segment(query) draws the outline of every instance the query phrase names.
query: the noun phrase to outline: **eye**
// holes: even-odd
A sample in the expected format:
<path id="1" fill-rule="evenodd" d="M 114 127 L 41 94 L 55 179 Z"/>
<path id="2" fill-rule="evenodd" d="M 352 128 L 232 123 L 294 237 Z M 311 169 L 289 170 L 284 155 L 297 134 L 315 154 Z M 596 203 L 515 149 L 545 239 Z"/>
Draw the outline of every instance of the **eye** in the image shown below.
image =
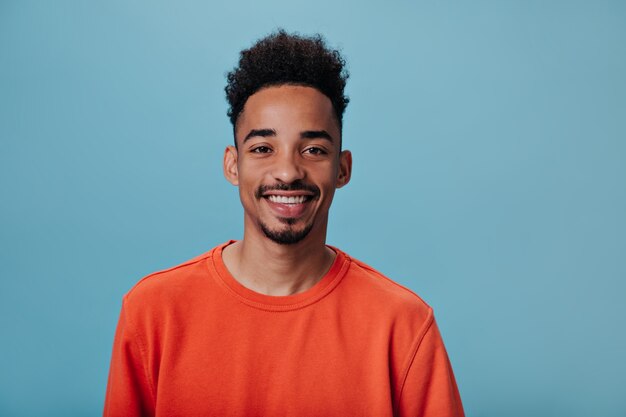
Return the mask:
<path id="1" fill-rule="evenodd" d="M 271 149 L 269 147 L 265 146 L 259 146 L 254 148 L 249 152 L 255 153 L 259 153 L 261 154 L 266 153 L 270 153 L 271 151 Z"/>
<path id="2" fill-rule="evenodd" d="M 304 150 L 305 153 L 312 155 L 324 155 L 328 153 L 323 149 L 318 147 L 317 147 L 309 147 Z"/>

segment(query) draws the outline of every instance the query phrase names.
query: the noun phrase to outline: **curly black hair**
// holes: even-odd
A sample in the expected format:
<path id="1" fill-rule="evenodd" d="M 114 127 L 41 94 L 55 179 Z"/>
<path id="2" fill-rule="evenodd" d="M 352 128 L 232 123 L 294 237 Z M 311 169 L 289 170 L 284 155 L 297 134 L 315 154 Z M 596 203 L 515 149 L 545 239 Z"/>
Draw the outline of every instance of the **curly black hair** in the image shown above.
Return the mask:
<path id="1" fill-rule="evenodd" d="M 230 106 L 228 115 L 234 128 L 248 98 L 264 87 L 288 84 L 314 87 L 328 97 L 332 104 L 338 124 L 341 130 L 344 111 L 350 99 L 343 93 L 349 74 L 345 67 L 346 63 L 338 50 L 332 50 L 327 47 L 324 39 L 319 33 L 310 37 L 287 33 L 283 29 L 279 30 L 257 41 L 251 48 L 241 51 L 238 66 L 227 74 L 226 96 Z"/>

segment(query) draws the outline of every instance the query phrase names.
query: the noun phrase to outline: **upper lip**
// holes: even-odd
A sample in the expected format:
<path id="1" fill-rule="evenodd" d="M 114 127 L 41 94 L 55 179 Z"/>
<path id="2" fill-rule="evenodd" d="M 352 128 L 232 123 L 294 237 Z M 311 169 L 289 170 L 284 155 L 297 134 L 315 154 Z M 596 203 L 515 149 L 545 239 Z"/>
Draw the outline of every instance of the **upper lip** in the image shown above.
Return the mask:
<path id="1" fill-rule="evenodd" d="M 301 181 L 297 181 L 291 184 L 283 184 L 265 185 L 259 186 L 255 193 L 255 198 L 265 198 L 270 196 L 289 197 L 296 197 L 303 196 L 306 198 L 317 198 L 320 194 L 320 189 L 312 184 L 307 184 Z"/>
<path id="2" fill-rule="evenodd" d="M 291 197 L 298 196 L 314 196 L 314 193 L 304 190 L 295 190 L 291 191 L 279 190 L 269 190 L 265 192 L 261 195 L 264 197 L 272 195 L 281 196 Z"/>

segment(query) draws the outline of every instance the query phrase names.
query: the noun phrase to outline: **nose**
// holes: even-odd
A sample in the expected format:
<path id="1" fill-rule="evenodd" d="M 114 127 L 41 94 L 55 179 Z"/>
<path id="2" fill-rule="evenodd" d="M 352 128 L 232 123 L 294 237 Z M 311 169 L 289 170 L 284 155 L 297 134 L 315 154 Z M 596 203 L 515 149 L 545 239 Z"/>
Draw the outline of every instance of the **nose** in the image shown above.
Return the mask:
<path id="1" fill-rule="evenodd" d="M 305 176 L 303 167 L 297 153 L 295 154 L 285 152 L 281 155 L 277 155 L 273 169 L 273 176 L 275 180 L 288 184 L 292 183 L 297 180 L 302 180 Z"/>

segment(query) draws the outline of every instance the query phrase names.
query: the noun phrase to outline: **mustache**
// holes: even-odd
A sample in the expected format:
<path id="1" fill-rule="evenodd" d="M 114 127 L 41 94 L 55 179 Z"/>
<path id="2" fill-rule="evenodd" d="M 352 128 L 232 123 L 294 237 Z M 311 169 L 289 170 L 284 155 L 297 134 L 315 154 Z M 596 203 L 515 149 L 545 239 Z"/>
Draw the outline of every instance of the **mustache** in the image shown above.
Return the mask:
<path id="1" fill-rule="evenodd" d="M 272 185 L 263 185 L 259 186 L 255 193 L 255 198 L 262 198 L 265 193 L 269 191 L 277 190 L 284 191 L 307 191 L 313 194 L 314 197 L 318 197 L 320 194 L 320 188 L 312 184 L 307 184 L 300 180 L 298 180 L 288 184 L 280 183 Z"/>

